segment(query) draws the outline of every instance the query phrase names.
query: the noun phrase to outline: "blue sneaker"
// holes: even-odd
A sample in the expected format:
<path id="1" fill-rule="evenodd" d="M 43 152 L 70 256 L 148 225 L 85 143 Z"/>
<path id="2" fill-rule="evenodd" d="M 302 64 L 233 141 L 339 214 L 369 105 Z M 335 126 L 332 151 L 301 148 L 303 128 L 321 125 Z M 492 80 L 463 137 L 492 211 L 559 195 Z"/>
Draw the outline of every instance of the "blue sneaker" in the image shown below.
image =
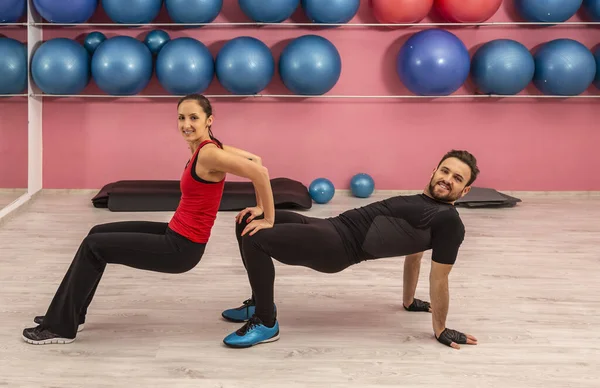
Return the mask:
<path id="1" fill-rule="evenodd" d="M 223 341 L 227 345 L 236 348 L 247 348 L 262 343 L 273 342 L 279 339 L 279 326 L 276 320 L 274 326 L 270 328 L 264 325 L 260 319 L 255 315 L 253 315 L 246 324 L 236 331 L 227 336 Z"/>
<path id="2" fill-rule="evenodd" d="M 222 312 L 222 317 L 228 321 L 241 323 L 242 322 L 247 322 L 255 313 L 255 303 L 253 299 L 246 299 L 240 307 L 228 309 Z M 275 314 L 277 310 L 275 305 L 274 306 Z"/>

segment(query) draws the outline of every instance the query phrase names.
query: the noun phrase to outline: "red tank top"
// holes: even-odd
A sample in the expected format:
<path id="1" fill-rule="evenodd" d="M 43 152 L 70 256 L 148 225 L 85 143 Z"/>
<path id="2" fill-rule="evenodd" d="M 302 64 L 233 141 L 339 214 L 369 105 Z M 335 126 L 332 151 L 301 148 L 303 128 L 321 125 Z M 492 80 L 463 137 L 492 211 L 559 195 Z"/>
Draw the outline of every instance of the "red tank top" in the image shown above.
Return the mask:
<path id="1" fill-rule="evenodd" d="M 198 177 L 195 171 L 196 162 L 200 149 L 205 145 L 211 143 L 219 145 L 212 140 L 208 140 L 201 143 L 186 166 L 182 175 L 180 186 L 182 194 L 179 204 L 169 224 L 171 229 L 181 235 L 197 243 L 207 243 L 209 239 L 220 204 L 224 188 L 225 178 L 219 182 L 211 182 L 205 181 Z"/>

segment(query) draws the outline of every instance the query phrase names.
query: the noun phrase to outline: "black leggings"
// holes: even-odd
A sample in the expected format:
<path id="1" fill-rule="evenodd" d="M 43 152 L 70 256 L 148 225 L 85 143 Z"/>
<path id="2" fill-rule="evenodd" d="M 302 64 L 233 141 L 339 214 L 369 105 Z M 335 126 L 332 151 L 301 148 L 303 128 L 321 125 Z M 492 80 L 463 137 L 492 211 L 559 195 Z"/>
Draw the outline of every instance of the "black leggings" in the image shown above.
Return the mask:
<path id="1" fill-rule="evenodd" d="M 256 315 L 266 324 L 270 326 L 274 323 L 275 318 L 274 307 L 274 289 L 275 271 L 272 258 L 284 264 L 307 267 L 323 273 L 334 273 L 339 272 L 347 268 L 352 264 L 347 256 L 342 239 L 331 222 L 325 219 L 309 217 L 290 211 L 276 210 L 274 227 L 267 229 L 262 229 L 252 236 L 248 234 L 240 236 L 246 225 L 247 215 L 240 224 L 236 224 L 236 234 L 243 262 L 247 271 L 256 307 Z"/>
<path id="2" fill-rule="evenodd" d="M 66 338 L 75 338 L 78 325 L 84 322 L 87 311 L 107 264 L 119 264 L 139 269 L 164 273 L 184 273 L 195 267 L 199 262 L 205 250 L 205 244 L 193 242 L 171 230 L 166 222 L 129 221 L 95 225 L 81 244 L 48 309 L 43 320 L 42 327 Z"/>

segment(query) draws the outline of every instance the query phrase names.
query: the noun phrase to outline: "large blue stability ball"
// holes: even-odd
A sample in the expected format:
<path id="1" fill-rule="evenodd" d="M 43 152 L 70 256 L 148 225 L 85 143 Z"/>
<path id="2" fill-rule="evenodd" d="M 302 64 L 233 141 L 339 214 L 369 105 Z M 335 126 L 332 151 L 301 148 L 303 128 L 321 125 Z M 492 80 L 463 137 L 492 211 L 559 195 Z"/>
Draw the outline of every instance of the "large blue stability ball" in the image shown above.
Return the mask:
<path id="1" fill-rule="evenodd" d="M 369 174 L 363 173 L 358 173 L 352 177 L 351 182 L 351 191 L 354 196 L 361 198 L 366 198 L 370 196 L 374 191 L 375 185 L 373 178 Z"/>
<path id="2" fill-rule="evenodd" d="M 335 45 L 325 38 L 315 35 L 305 35 L 292 40 L 282 51 L 279 61 L 279 71 L 282 82 L 292 92 L 299 95 L 321 95 L 326 93 L 334 87 L 340 78 L 342 69 L 342 59 Z"/>
<path id="3" fill-rule="evenodd" d="M 102 6 L 109 18 L 115 23 L 128 24 L 143 24 L 152 22 L 158 15 L 162 6 L 162 0 L 102 0 Z"/>
<path id="4" fill-rule="evenodd" d="M 397 56 L 397 73 L 402 83 L 412 92 L 418 95 L 439 96 L 452 94 L 464 84 L 470 72 L 470 58 L 468 50 L 462 41 L 452 33 L 441 29 L 429 29 L 414 34 L 402 46 Z"/>
<path id="5" fill-rule="evenodd" d="M 479 92 L 486 94 L 513 95 L 517 94 L 526 88 L 533 78 L 535 70 L 535 63 L 532 55 L 528 49 L 522 44 L 516 41 L 508 39 L 497 39 L 486 43 L 479 48 L 474 55 L 471 62 L 471 73 L 472 79 Z"/>
<path id="6" fill-rule="evenodd" d="M 582 44 L 572 39 L 561 38 L 550 41 L 540 46 L 534 55 L 535 65 L 535 73 L 533 78 L 533 82 L 537 89 L 546 95 L 554 95 L 569 96 L 578 95 L 584 92 L 592 83 L 596 75 L 596 62 L 594 56 L 588 48 Z"/>
<path id="7" fill-rule="evenodd" d="M 335 188 L 333 184 L 329 179 L 325 178 L 318 178 L 313 180 L 309 186 L 309 194 L 314 201 L 319 204 L 324 204 L 330 201 L 334 196 L 335 192 Z"/>
<path id="8" fill-rule="evenodd" d="M 152 54 L 148 48 L 141 42 L 129 36 L 117 36 L 105 40 L 96 50 L 92 58 L 91 67 L 92 75 L 97 86 L 106 93 L 110 95 L 135 95 L 142 91 L 148 84 L 152 76 L 153 68 L 153 59 Z"/>
<path id="9" fill-rule="evenodd" d="M 86 49 L 80 44 L 73 40 L 65 38 L 56 38 L 47 41 L 41 44 L 34 53 L 31 64 L 31 73 L 34 82 L 43 93 L 60 95 L 71 94 L 78 94 L 87 86 L 90 80 L 90 55 Z"/>
<path id="10" fill-rule="evenodd" d="M 214 76 L 214 60 L 209 50 L 204 44 L 197 40 L 189 37 L 182 37 L 171 40 L 165 44 L 158 54 L 156 61 L 156 74 L 159 82 L 165 90 L 172 94 L 181 95 L 196 93 L 202 93 L 210 84 Z"/>
<path id="11" fill-rule="evenodd" d="M 26 0 L 0 0 L 0 23 L 15 23 L 19 21 L 25 14 L 26 6 Z"/>
<path id="12" fill-rule="evenodd" d="M 583 0 L 582 8 L 586 17 L 592 21 L 599 22 L 600 22 L 600 0 Z"/>
<path id="13" fill-rule="evenodd" d="M 233 94 L 245 95 L 256 94 L 263 90 L 271 81 L 275 72 L 275 61 L 271 51 L 268 46 L 261 41 L 255 38 L 246 36 L 242 36 L 233 39 L 227 42 L 218 53 L 215 62 L 217 78 L 223 87 Z"/>
<path id="14" fill-rule="evenodd" d="M 356 14 L 360 5 L 360 0 L 302 0 L 302 7 L 307 17 L 314 23 L 331 23 L 340 24 L 349 22 Z"/>
<path id="15" fill-rule="evenodd" d="M 582 4 L 582 0 L 515 0 L 514 5 L 517 12 L 524 20 L 532 22 L 551 22 L 558 23 L 566 21 L 576 14 Z"/>
<path id="16" fill-rule="evenodd" d="M 166 9 L 171 19 L 176 23 L 188 24 L 191 23 L 209 23 L 215 20 L 223 6 L 223 0 L 165 0 Z"/>
<path id="17" fill-rule="evenodd" d="M 27 88 L 27 78 L 28 74 L 27 63 L 27 49 L 26 45 L 12 38 L 0 38 L 0 94 L 19 94 L 24 92 Z"/>
<path id="18" fill-rule="evenodd" d="M 600 89 L 600 46 L 598 46 L 594 53 L 595 60 L 596 64 L 596 74 L 594 82 L 594 86 L 599 89 Z"/>
<path id="19" fill-rule="evenodd" d="M 170 37 L 168 33 L 163 30 L 157 29 L 149 32 L 146 36 L 144 40 L 144 44 L 149 48 L 153 55 L 157 55 L 165 44 L 170 41 Z"/>
<path id="20" fill-rule="evenodd" d="M 279 23 L 291 17 L 300 4 L 300 0 L 239 0 L 239 5 L 244 14 L 252 20 L 256 22 L 265 23 Z"/>
<path id="21" fill-rule="evenodd" d="M 94 14 L 98 6 L 98 0 L 69 0 L 69 2 L 53 0 L 33 0 L 34 7 L 43 18 L 49 22 L 54 23 L 84 23 Z"/>
<path id="22" fill-rule="evenodd" d="M 106 37 L 102 32 L 94 31 L 90 33 L 84 38 L 84 46 L 89 53 L 93 55 L 93 54 L 99 45 L 106 40 Z"/>

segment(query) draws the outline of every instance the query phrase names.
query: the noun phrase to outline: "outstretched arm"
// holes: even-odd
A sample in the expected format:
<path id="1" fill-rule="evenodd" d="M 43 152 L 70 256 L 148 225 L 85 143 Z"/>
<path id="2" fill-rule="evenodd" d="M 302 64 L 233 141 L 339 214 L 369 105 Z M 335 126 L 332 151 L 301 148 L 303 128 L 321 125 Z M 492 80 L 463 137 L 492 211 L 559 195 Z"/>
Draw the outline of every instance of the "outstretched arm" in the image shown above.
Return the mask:
<path id="1" fill-rule="evenodd" d="M 477 339 L 469 334 L 465 334 L 451 329 L 446 328 L 446 321 L 449 308 L 449 281 L 448 283 L 449 274 L 452 268 L 452 264 L 441 264 L 436 262 L 432 262 L 430 276 L 430 295 L 433 313 L 432 318 L 433 328 L 436 338 L 441 343 L 459 350 L 460 348 L 459 344 L 469 344 L 473 345 L 477 344 Z"/>
<path id="2" fill-rule="evenodd" d="M 407 311 L 416 312 L 431 312 L 430 303 L 416 298 L 415 295 L 420 273 L 421 262 L 424 252 L 418 252 L 418 253 L 407 255 L 404 262 L 403 279 L 403 306 Z"/>
<path id="3" fill-rule="evenodd" d="M 263 227 L 272 227 L 275 215 L 273 195 L 270 182 L 268 171 L 265 167 L 233 153 L 221 149 L 211 145 L 203 147 L 198 156 L 198 162 L 209 169 L 233 174 L 240 177 L 244 177 L 251 180 L 255 188 L 263 203 L 264 219 L 255 222 L 252 226 L 248 225 L 246 229 L 248 229 L 241 234 L 245 234 L 249 228 L 254 230 L 251 235 Z"/>
<path id="4" fill-rule="evenodd" d="M 223 145 L 223 150 L 230 153 L 240 156 L 249 160 L 261 166 L 262 166 L 262 161 L 261 157 L 244 150 L 228 145 Z M 264 209 L 262 201 L 259 192 L 255 189 L 256 202 L 258 207 Z"/>

